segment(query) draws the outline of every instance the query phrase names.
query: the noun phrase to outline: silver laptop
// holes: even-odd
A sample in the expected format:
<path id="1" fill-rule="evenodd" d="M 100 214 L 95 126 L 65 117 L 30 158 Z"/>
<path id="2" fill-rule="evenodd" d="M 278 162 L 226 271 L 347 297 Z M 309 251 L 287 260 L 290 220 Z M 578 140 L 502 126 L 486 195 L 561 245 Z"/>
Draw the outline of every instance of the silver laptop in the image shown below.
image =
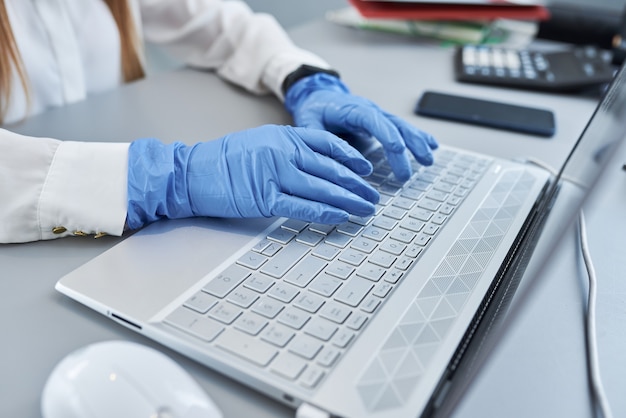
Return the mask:
<path id="1" fill-rule="evenodd" d="M 290 406 L 310 405 L 337 417 L 410 417 L 435 415 L 450 408 L 449 394 L 458 393 L 471 377 L 491 329 L 519 283 L 549 211 L 560 190 L 567 189 L 573 213 L 596 181 L 612 149 L 624 138 L 626 114 L 626 74 L 620 70 L 558 176 L 541 167 L 509 161 L 447 147 L 437 150 L 434 167 L 414 165 L 415 175 L 405 184 L 397 183 L 378 148 L 363 150 L 376 167 L 368 180 L 380 190 L 382 198 L 375 217 L 355 218 L 342 225 L 311 224 L 285 218 L 254 220 L 200 219 L 165 221 L 152 224 L 61 279 L 56 286 L 59 291 L 123 325 Z M 568 184 L 573 175 L 580 180 Z"/>

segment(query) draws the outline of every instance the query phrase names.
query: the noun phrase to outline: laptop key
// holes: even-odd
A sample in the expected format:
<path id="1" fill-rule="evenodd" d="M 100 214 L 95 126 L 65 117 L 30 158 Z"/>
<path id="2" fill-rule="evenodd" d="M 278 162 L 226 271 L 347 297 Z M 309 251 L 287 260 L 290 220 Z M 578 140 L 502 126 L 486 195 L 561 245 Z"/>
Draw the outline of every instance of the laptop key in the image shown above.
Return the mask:
<path id="1" fill-rule="evenodd" d="M 324 235 L 310 230 L 307 230 L 302 232 L 296 237 L 296 241 L 310 246 L 312 247 L 316 245 L 326 237 Z"/>
<path id="2" fill-rule="evenodd" d="M 348 222 L 338 225 L 336 231 L 349 236 L 354 237 L 360 233 L 363 228 L 362 226 L 351 222 Z"/>
<path id="3" fill-rule="evenodd" d="M 324 235 L 328 235 L 333 231 L 335 227 L 334 225 L 315 223 L 314 223 L 309 226 L 310 230 Z"/>
<path id="4" fill-rule="evenodd" d="M 270 244 L 263 249 L 262 254 L 269 257 L 272 257 L 279 251 L 283 248 L 282 246 L 274 242 L 270 242 Z"/>
<path id="5" fill-rule="evenodd" d="M 336 333 L 331 341 L 333 345 L 337 347 L 342 349 L 347 347 L 350 342 L 354 339 L 355 333 L 349 330 L 344 329 Z"/>
<path id="6" fill-rule="evenodd" d="M 243 285 L 247 288 L 251 289 L 259 293 L 264 293 L 274 284 L 274 280 L 267 276 L 260 274 L 255 274 L 246 279 Z"/>
<path id="7" fill-rule="evenodd" d="M 369 261 L 362 266 L 356 272 L 357 276 L 365 278 L 372 281 L 376 282 L 380 280 L 384 274 L 386 269 L 382 267 L 376 265 Z"/>
<path id="8" fill-rule="evenodd" d="M 325 240 L 325 242 L 336 247 L 341 248 L 345 248 L 352 239 L 350 236 L 338 232 L 338 231 L 334 231 L 329 234 Z"/>
<path id="9" fill-rule="evenodd" d="M 290 329 L 283 325 L 279 324 L 272 324 L 263 330 L 261 334 L 261 338 L 266 341 L 278 347 L 285 347 L 290 340 L 294 337 L 295 333 Z"/>
<path id="10" fill-rule="evenodd" d="M 403 272 L 397 269 L 392 269 L 386 273 L 384 277 L 384 281 L 394 284 L 398 282 L 403 276 L 404 274 Z M 421 252 L 421 247 L 420 250 Z"/>
<path id="11" fill-rule="evenodd" d="M 373 218 L 373 216 L 368 216 L 364 217 L 362 216 L 350 215 L 349 220 L 351 222 L 355 223 L 359 225 L 364 226 L 368 225 L 369 223 Z"/>
<path id="12" fill-rule="evenodd" d="M 382 241 L 382 240 L 386 237 L 387 233 L 384 229 L 379 228 L 375 226 L 369 226 L 363 231 L 362 236 L 362 237 L 371 239 L 378 242 Z"/>
<path id="13" fill-rule="evenodd" d="M 374 241 L 364 237 L 359 237 L 352 242 L 351 247 L 358 250 L 365 252 L 369 254 L 370 253 L 375 249 L 376 245 L 376 241 Z"/>
<path id="14" fill-rule="evenodd" d="M 263 367 L 267 366 L 274 358 L 278 354 L 278 350 L 273 346 L 261 340 L 249 336 L 240 331 L 233 329 L 227 329 L 219 335 L 216 341 L 216 346 L 238 356 Z"/>
<path id="15" fill-rule="evenodd" d="M 267 294 L 269 296 L 285 303 L 289 303 L 296 297 L 299 292 L 297 288 L 289 284 L 285 283 L 280 283 L 280 282 L 273 286 Z"/>
<path id="16" fill-rule="evenodd" d="M 334 334 L 338 328 L 335 324 L 325 319 L 321 318 L 313 318 L 304 328 L 304 332 L 323 341 L 328 341 Z"/>
<path id="17" fill-rule="evenodd" d="M 250 312 L 246 312 L 236 320 L 234 327 L 251 335 L 257 335 L 268 323 L 268 321 L 262 317 L 256 314 Z"/>
<path id="18" fill-rule="evenodd" d="M 299 308 L 308 312 L 313 313 L 317 312 L 324 303 L 324 298 L 309 292 L 306 292 L 299 295 L 295 300 L 293 305 Z"/>
<path id="19" fill-rule="evenodd" d="M 257 253 L 262 253 L 271 243 L 272 242 L 266 239 L 264 239 L 260 241 L 252 248 L 252 251 L 259 252 Z"/>
<path id="20" fill-rule="evenodd" d="M 221 302 L 209 311 L 209 317 L 217 320 L 225 324 L 230 324 L 242 313 L 241 309 L 232 304 L 224 302 Z"/>
<path id="21" fill-rule="evenodd" d="M 368 319 L 368 315 L 359 313 L 354 313 L 354 314 L 350 316 L 346 322 L 347 327 L 356 331 L 360 330 Z"/>
<path id="22" fill-rule="evenodd" d="M 250 307 L 257 299 L 259 297 L 258 293 L 244 287 L 239 287 L 231 292 L 227 297 L 226 300 L 232 303 L 241 307 L 246 308 Z"/>
<path id="23" fill-rule="evenodd" d="M 299 264 L 284 276 L 283 280 L 296 286 L 303 288 L 309 284 L 313 278 L 317 276 L 326 266 L 326 262 L 323 260 L 316 257 L 305 257 Z"/>
<path id="24" fill-rule="evenodd" d="M 441 205 L 441 203 L 434 200 L 427 198 L 425 198 L 418 203 L 418 207 L 421 208 L 429 210 L 433 212 L 437 211 Z"/>
<path id="25" fill-rule="evenodd" d="M 343 282 L 341 279 L 331 276 L 327 274 L 322 274 L 315 278 L 308 288 L 312 292 L 314 292 L 325 297 L 329 297 L 340 287 Z"/>
<path id="26" fill-rule="evenodd" d="M 359 266 L 367 257 L 365 253 L 356 250 L 352 248 L 347 248 L 341 255 L 338 260 L 355 266 Z"/>
<path id="27" fill-rule="evenodd" d="M 407 247 L 407 245 L 392 239 L 388 239 L 388 240 L 381 244 L 380 249 L 381 250 L 389 253 L 396 256 L 400 255 Z"/>
<path id="28" fill-rule="evenodd" d="M 325 271 L 326 274 L 329 274 L 343 280 L 347 279 L 354 271 L 354 267 L 342 261 L 336 260 L 327 267 Z"/>
<path id="29" fill-rule="evenodd" d="M 322 243 L 321 245 L 317 246 L 315 250 L 311 253 L 316 256 L 325 260 L 330 261 L 334 259 L 338 255 L 340 251 L 339 249 L 331 245 L 326 243 Z"/>
<path id="30" fill-rule="evenodd" d="M 282 228 L 295 233 L 299 233 L 305 229 L 309 224 L 309 223 L 304 221 L 293 219 L 289 219 L 281 225 L 281 229 Z"/>
<path id="31" fill-rule="evenodd" d="M 332 346 L 325 346 L 322 350 L 317 359 L 318 364 L 325 367 L 329 367 L 333 365 L 340 355 L 340 351 Z"/>
<path id="32" fill-rule="evenodd" d="M 426 194 L 426 197 L 433 200 L 440 202 L 444 202 L 448 198 L 449 194 L 445 192 L 437 190 L 432 190 Z"/>
<path id="33" fill-rule="evenodd" d="M 188 299 L 184 304 L 184 306 L 202 314 L 206 313 L 209 309 L 215 305 L 219 299 L 215 297 L 204 292 L 200 291 Z"/>
<path id="34" fill-rule="evenodd" d="M 381 299 L 373 297 L 374 296 L 369 296 L 359 308 L 365 312 L 370 313 L 374 312 L 376 308 L 380 305 L 381 301 Z"/>
<path id="35" fill-rule="evenodd" d="M 322 308 L 320 312 L 320 316 L 330 320 L 338 324 L 342 324 L 346 319 L 352 312 L 349 308 L 345 307 L 345 305 L 340 304 L 334 301 L 328 301 Z"/>
<path id="36" fill-rule="evenodd" d="M 266 297 L 262 297 L 252 306 L 251 310 L 270 319 L 274 318 L 283 309 L 285 305 L 279 301 L 271 298 Z"/>
<path id="37" fill-rule="evenodd" d="M 318 352 L 322 349 L 323 345 L 320 341 L 309 336 L 301 334 L 299 334 L 292 340 L 288 346 L 288 350 L 293 353 L 298 355 L 306 359 L 310 360 L 314 359 Z"/>
<path id="38" fill-rule="evenodd" d="M 217 297 L 222 298 L 232 291 L 240 283 L 249 276 L 250 272 L 246 269 L 237 265 L 232 265 L 223 272 L 213 279 L 206 285 L 204 286 L 202 290 Z"/>
<path id="39" fill-rule="evenodd" d="M 296 264 L 309 250 L 307 246 L 293 241 L 290 245 L 286 245 L 277 255 L 269 260 L 260 270 L 263 273 L 276 278 L 280 278 Z"/>
<path id="40" fill-rule="evenodd" d="M 393 230 L 396 226 L 398 222 L 395 220 L 391 218 L 385 217 L 379 217 L 374 221 L 373 226 L 384 229 L 388 231 Z"/>
<path id="41" fill-rule="evenodd" d="M 257 253 L 258 252 L 250 251 L 237 260 L 237 264 L 239 264 L 245 267 L 256 270 L 268 260 L 267 257 Z"/>
<path id="42" fill-rule="evenodd" d="M 311 366 L 306 369 L 300 378 L 299 383 L 303 386 L 311 389 L 315 387 L 320 382 L 324 375 L 324 372 L 317 367 Z"/>
<path id="43" fill-rule="evenodd" d="M 295 233 L 280 227 L 269 233 L 267 238 L 280 244 L 284 245 L 288 243 L 297 236 Z"/>
<path id="44" fill-rule="evenodd" d="M 429 221 L 433 214 L 433 211 L 421 208 L 416 208 L 409 213 L 409 216 L 416 219 L 424 222 Z"/>
<path id="45" fill-rule="evenodd" d="M 307 366 L 307 362 L 301 358 L 290 353 L 281 353 L 271 365 L 270 370 L 275 373 L 290 380 L 294 380 L 304 371 Z"/>
<path id="46" fill-rule="evenodd" d="M 297 330 L 302 328 L 306 322 L 310 320 L 311 316 L 302 310 L 291 307 L 284 309 L 278 317 L 278 321 L 285 325 L 286 325 Z"/>
<path id="47" fill-rule="evenodd" d="M 374 286 L 372 281 L 355 276 L 342 287 L 336 295 L 334 299 L 337 301 L 353 307 L 357 306 Z"/>
<path id="48" fill-rule="evenodd" d="M 202 340 L 209 342 L 213 340 L 224 330 L 224 326 L 208 318 L 196 314 L 192 311 L 184 307 L 179 307 L 165 318 L 164 322 L 196 337 Z"/>

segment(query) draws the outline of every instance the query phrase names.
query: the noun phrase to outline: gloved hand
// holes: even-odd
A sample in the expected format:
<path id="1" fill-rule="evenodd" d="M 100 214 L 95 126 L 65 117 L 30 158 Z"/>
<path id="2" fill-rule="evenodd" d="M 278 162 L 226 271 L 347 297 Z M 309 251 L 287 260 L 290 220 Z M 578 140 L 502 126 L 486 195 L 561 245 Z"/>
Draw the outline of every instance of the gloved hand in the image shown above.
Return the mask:
<path id="1" fill-rule="evenodd" d="M 343 140 L 326 131 L 269 125 L 231 134 L 213 141 L 203 142 L 190 147 L 180 143 L 165 145 L 154 139 L 132 141 L 129 149 L 127 226 L 132 230 L 161 218 L 179 218 L 197 216 L 230 217 L 258 217 L 283 216 L 320 223 L 340 223 L 346 221 L 350 214 L 365 216 L 371 215 L 380 196 L 377 191 L 360 177 L 371 173 L 372 165 Z"/>
<path id="2" fill-rule="evenodd" d="M 412 126 L 400 118 L 384 111 L 367 99 L 350 94 L 349 90 L 337 77 L 324 73 L 318 73 L 299 80 L 288 89 L 285 96 L 285 106 L 293 116 L 296 125 L 311 128 L 324 129 L 339 135 L 345 134 L 358 136 L 375 137 L 382 143 L 388 161 L 397 179 L 404 181 L 411 177 L 411 168 L 406 148 L 410 150 L 418 162 L 424 165 L 430 165 L 434 162 L 431 150 L 438 148 L 436 140 L 430 135 Z"/>

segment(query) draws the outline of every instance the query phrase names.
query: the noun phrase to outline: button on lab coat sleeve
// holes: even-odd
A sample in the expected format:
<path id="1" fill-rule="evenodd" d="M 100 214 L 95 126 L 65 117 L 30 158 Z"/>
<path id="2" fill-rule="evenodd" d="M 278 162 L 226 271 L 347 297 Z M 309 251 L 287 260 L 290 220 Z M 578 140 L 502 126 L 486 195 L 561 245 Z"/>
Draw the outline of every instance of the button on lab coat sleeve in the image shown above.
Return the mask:
<path id="1" fill-rule="evenodd" d="M 0 195 L 2 199 L 0 205 L 0 243 L 24 242 L 56 238 L 69 235 L 102 234 L 122 235 L 124 229 L 127 207 L 127 173 L 128 143 L 96 143 L 63 141 L 47 138 L 26 137 L 0 128 Z"/>
<path id="2" fill-rule="evenodd" d="M 330 68 L 326 62 L 314 54 L 295 46 L 279 23 L 271 15 L 260 13 L 253 13 L 245 3 L 238 1 L 200 0 L 138 0 L 144 37 L 146 41 L 161 45 L 174 56 L 192 66 L 216 70 L 220 76 L 255 93 L 273 92 L 278 98 L 283 99 L 281 85 L 286 76 L 303 64 L 326 68 Z"/>

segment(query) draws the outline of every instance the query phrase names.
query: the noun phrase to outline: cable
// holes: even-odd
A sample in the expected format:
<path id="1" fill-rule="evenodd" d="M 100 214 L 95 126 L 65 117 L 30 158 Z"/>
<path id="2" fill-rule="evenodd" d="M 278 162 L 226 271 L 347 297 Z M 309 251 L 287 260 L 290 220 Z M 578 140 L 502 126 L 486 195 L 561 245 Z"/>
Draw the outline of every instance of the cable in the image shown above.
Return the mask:
<path id="1" fill-rule="evenodd" d="M 605 418 L 612 418 L 612 414 L 608 400 L 605 394 L 600 374 L 595 324 L 596 320 L 595 312 L 597 291 L 597 281 L 595 271 L 588 247 L 585 219 L 582 209 L 579 214 L 579 234 L 581 250 L 588 278 L 589 287 L 586 314 L 586 344 L 587 348 L 586 353 L 590 384 L 595 404 L 595 412 L 598 417 Z"/>
<path id="2" fill-rule="evenodd" d="M 597 348 L 596 323 L 597 280 L 595 270 L 589 250 L 588 245 L 585 218 L 582 208 L 579 213 L 579 228 L 578 228 L 581 251 L 588 279 L 588 296 L 587 305 L 585 313 L 585 321 L 586 355 L 588 371 L 588 377 L 594 403 L 594 409 L 595 415 L 599 418 L 612 418 L 612 412 L 604 390 L 600 373 L 598 350 Z M 527 157 L 524 162 L 533 164 L 543 168 L 555 176 L 559 175 L 553 168 L 546 163 L 538 159 L 531 157 Z M 563 178 L 577 185 L 587 187 L 577 181 L 571 178 Z"/>
<path id="3" fill-rule="evenodd" d="M 544 169 L 555 177 L 560 173 L 548 164 L 536 158 L 532 157 L 526 157 L 522 159 L 517 159 L 513 160 L 523 163 L 527 163 L 535 165 Z M 578 186 L 584 188 L 588 188 L 589 186 L 580 182 L 579 180 L 568 176 L 562 176 L 561 179 L 565 180 Z"/>
<path id="4" fill-rule="evenodd" d="M 303 403 L 297 408 L 295 418 L 330 418 L 330 415 L 326 412 L 318 408 L 307 403 Z"/>

